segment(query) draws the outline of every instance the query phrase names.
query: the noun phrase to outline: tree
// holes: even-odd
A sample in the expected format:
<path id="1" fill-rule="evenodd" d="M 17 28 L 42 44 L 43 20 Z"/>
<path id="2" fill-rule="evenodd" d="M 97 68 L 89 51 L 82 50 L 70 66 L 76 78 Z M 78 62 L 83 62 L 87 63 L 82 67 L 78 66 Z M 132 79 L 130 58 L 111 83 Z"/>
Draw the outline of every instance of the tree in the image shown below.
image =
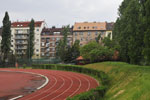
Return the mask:
<path id="1" fill-rule="evenodd" d="M 65 27 L 64 28 L 62 32 L 63 34 L 63 39 L 59 41 L 57 46 L 56 49 L 56 56 L 62 60 L 64 62 L 66 58 L 65 58 L 68 50 L 67 41 L 67 37 L 69 33 L 69 25 Z"/>
<path id="2" fill-rule="evenodd" d="M 117 41 L 115 43 L 120 45 L 120 48 L 119 53 L 122 61 L 129 62 L 127 63 L 137 64 L 143 59 L 142 55 L 143 43 L 143 38 L 144 36 L 141 31 L 140 18 L 140 13 L 141 15 L 140 9 L 140 5 L 139 0 L 124 0 L 122 3 L 122 4 L 119 9 L 119 17 L 116 22 L 114 27 L 113 34 L 113 40 Z M 136 50 L 133 49 L 137 48 L 136 49 Z"/>
<path id="3" fill-rule="evenodd" d="M 29 35 L 27 49 L 27 56 L 30 60 L 34 54 L 34 36 L 35 32 L 34 34 L 35 26 L 34 19 L 32 19 L 29 25 Z"/>
<path id="4" fill-rule="evenodd" d="M 5 14 L 5 16 L 3 20 L 2 34 L 1 48 L 1 51 L 3 58 L 4 63 L 6 60 L 7 58 L 8 60 L 8 55 L 10 51 L 11 41 L 11 21 L 9 20 L 9 16 L 7 11 Z"/>
<path id="5" fill-rule="evenodd" d="M 74 60 L 78 57 L 80 56 L 80 41 L 78 40 L 76 40 L 71 49 L 72 59 L 73 60 Z"/>
<path id="6" fill-rule="evenodd" d="M 102 39 L 101 34 L 99 34 L 97 38 L 96 36 L 96 42 L 99 43 L 99 40 Z"/>
<path id="7" fill-rule="evenodd" d="M 142 0 L 143 2 L 142 1 L 143 5 L 143 13 L 144 11 L 143 16 L 143 22 L 145 30 L 143 31 L 145 31 L 144 34 L 144 46 L 143 53 L 145 60 L 147 64 L 150 64 L 150 0 Z"/>
<path id="8" fill-rule="evenodd" d="M 82 55 L 84 59 L 89 60 L 91 61 L 89 62 L 96 62 L 108 60 L 111 60 L 112 57 L 114 52 L 113 50 L 107 47 L 103 46 L 98 43 L 94 41 L 93 41 L 91 42 L 90 42 L 82 47 L 81 47 L 80 51 L 81 57 Z"/>
<path id="9" fill-rule="evenodd" d="M 110 39 L 111 35 L 112 34 L 108 34 L 108 37 L 105 37 L 102 41 L 102 42 L 104 45 L 105 46 L 109 48 L 113 48 L 114 46 L 113 41 Z"/>

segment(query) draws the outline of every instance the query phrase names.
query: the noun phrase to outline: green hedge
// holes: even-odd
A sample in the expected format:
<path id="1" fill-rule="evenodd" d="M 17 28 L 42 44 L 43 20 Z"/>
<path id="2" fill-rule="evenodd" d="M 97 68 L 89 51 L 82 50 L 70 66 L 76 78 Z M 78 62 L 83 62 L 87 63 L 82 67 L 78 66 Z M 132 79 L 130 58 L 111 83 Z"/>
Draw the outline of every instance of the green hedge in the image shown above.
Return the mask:
<path id="1" fill-rule="evenodd" d="M 99 100 L 103 98 L 107 89 L 109 85 L 109 79 L 107 75 L 107 74 L 104 73 L 104 72 L 93 69 L 81 67 L 81 66 L 74 65 L 70 65 L 54 64 L 46 64 L 38 65 L 40 64 L 36 64 L 32 65 L 32 68 L 35 69 L 47 69 L 60 70 L 71 71 L 87 74 L 95 77 L 99 79 L 100 79 L 100 84 L 101 82 L 100 86 L 96 87 L 98 88 L 92 89 L 90 91 L 82 93 L 71 98 L 66 99 L 69 100 Z"/>

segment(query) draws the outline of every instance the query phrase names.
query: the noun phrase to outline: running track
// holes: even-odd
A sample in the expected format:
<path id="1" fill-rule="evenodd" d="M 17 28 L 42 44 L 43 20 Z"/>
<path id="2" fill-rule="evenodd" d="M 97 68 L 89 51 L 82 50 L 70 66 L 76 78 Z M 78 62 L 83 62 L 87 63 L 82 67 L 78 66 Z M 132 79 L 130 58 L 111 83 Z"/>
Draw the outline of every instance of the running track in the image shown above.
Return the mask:
<path id="1" fill-rule="evenodd" d="M 49 79 L 49 81 L 47 85 L 41 89 L 34 92 L 30 94 L 25 95 L 21 98 L 18 100 L 66 100 L 67 97 L 71 97 L 81 93 L 89 90 L 93 88 L 95 88 L 99 85 L 97 81 L 91 77 L 86 75 L 72 72 L 60 71 L 53 70 L 49 70 L 31 69 L 0 69 L 1 70 L 17 71 L 30 72 L 44 75 L 45 76 Z"/>

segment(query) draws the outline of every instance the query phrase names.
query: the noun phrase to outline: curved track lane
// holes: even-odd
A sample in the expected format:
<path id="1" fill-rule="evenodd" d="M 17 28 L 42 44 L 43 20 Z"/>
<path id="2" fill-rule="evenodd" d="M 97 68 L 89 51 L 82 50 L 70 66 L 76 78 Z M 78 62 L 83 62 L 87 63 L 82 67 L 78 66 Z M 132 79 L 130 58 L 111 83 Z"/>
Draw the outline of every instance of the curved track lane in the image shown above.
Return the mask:
<path id="1" fill-rule="evenodd" d="M 21 98 L 18 100 L 66 100 L 67 97 L 71 97 L 83 92 L 90 90 L 90 89 L 95 88 L 99 85 L 97 81 L 91 77 L 86 75 L 72 72 L 61 71 L 51 70 L 47 70 L 29 69 L 0 69 L 1 70 L 21 71 L 26 72 L 30 72 L 44 75 L 45 76 L 49 79 L 49 83 L 44 87 L 41 89 L 34 92 L 30 94 L 25 95 Z"/>

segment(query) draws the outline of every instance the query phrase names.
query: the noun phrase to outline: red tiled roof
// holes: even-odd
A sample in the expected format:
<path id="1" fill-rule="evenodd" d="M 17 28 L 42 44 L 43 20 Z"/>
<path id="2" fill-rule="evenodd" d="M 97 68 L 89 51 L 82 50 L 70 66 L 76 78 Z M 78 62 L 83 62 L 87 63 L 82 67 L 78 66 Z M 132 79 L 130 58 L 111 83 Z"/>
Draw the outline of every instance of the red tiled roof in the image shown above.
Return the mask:
<path id="1" fill-rule="evenodd" d="M 11 24 L 13 28 L 14 27 L 28 27 L 30 22 L 29 21 L 27 22 L 14 22 Z M 35 23 L 35 27 L 40 27 L 44 21 L 36 21 Z"/>
<path id="2" fill-rule="evenodd" d="M 83 60 L 83 57 L 82 56 L 78 56 L 80 57 L 76 58 L 76 60 Z"/>

